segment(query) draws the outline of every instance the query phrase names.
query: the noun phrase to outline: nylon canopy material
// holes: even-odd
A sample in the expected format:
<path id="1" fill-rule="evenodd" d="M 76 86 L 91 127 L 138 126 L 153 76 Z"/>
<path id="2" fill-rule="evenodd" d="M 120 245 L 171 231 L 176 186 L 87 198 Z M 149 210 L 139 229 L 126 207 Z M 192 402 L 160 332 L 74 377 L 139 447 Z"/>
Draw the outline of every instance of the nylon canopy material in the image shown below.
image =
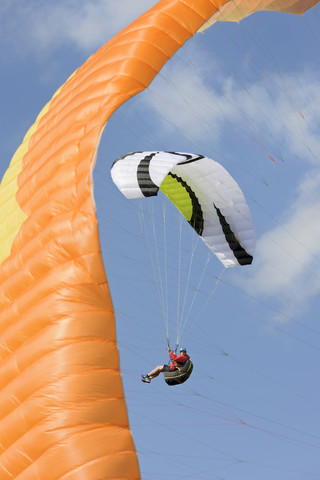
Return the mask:
<path id="1" fill-rule="evenodd" d="M 5 480 L 110 479 L 140 479 L 138 460 L 129 425 L 121 378 L 112 304 L 102 260 L 92 188 L 92 171 L 101 134 L 108 119 L 121 104 L 147 87 L 166 61 L 227 2 L 208 0 L 163 0 L 113 38 L 93 55 L 67 80 L 43 109 L 13 157 L 0 186 L 0 312 L 0 479 Z M 259 9 L 255 2 L 239 0 L 238 7 L 243 6 L 243 17 Z M 287 1 L 267 2 L 262 8 L 287 11 Z M 314 4 L 299 0 L 295 4 L 303 10 Z"/>
<path id="2" fill-rule="evenodd" d="M 226 268 L 241 265 L 247 265 L 252 263 L 254 248 L 254 230 L 250 211 L 247 205 L 243 194 L 237 183 L 222 166 L 213 160 L 203 156 L 189 153 L 175 152 L 135 152 L 121 157 L 115 161 L 111 169 L 111 175 L 114 182 L 122 193 L 128 198 L 150 197 L 157 194 L 160 189 L 180 211 L 210 249 L 219 259 Z"/>

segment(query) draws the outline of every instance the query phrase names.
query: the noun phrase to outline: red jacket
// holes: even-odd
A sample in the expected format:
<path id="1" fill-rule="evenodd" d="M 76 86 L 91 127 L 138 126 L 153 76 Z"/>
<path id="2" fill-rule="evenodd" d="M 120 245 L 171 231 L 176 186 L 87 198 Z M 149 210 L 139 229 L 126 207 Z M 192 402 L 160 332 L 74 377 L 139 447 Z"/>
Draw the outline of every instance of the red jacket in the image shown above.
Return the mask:
<path id="1" fill-rule="evenodd" d="M 188 355 L 184 354 L 177 356 L 176 354 L 171 351 L 170 350 L 169 354 L 172 360 L 172 362 L 170 365 L 170 369 L 173 370 L 174 370 L 183 364 L 190 358 Z"/>

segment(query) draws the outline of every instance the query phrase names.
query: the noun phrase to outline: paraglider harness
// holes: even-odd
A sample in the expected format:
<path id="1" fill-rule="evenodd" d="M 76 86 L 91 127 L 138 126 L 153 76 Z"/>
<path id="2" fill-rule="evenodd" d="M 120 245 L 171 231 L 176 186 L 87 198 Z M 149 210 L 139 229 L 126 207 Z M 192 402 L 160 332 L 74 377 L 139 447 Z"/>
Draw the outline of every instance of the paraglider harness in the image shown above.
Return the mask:
<path id="1" fill-rule="evenodd" d="M 189 357 L 184 363 L 180 363 L 175 361 L 174 359 L 169 359 L 173 364 L 175 368 L 174 370 L 166 371 L 164 373 L 164 377 L 165 381 L 169 386 L 176 385 L 183 383 L 189 378 L 191 374 L 193 369 L 193 365 Z M 176 347 L 175 352 L 176 354 L 177 349 Z"/>

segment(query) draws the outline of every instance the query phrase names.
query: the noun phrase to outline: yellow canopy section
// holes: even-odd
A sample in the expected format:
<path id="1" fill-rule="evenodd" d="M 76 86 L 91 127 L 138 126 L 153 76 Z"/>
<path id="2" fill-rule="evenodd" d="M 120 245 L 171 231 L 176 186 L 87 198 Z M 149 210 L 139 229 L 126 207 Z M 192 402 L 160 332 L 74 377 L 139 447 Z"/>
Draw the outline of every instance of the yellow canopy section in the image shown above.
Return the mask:
<path id="1" fill-rule="evenodd" d="M 188 192 L 181 182 L 180 182 L 175 178 L 167 174 L 161 185 L 160 189 L 172 202 L 179 210 L 185 218 L 189 221 L 191 220 L 193 209 L 192 201 Z"/>
<path id="2" fill-rule="evenodd" d="M 260 11 L 276 11 L 285 13 L 298 14 L 302 15 L 306 10 L 312 7 L 318 2 L 314 0 L 272 0 L 274 1 L 266 0 L 233 0 L 224 3 L 200 28 L 198 31 L 201 32 L 213 25 L 217 21 L 229 21 L 238 22 L 253 13 Z"/>
<path id="3" fill-rule="evenodd" d="M 18 150 L 1 185 L 0 345 L 0 480 L 114 479 L 139 479 L 140 475 L 137 457 L 129 426 L 121 378 L 112 304 L 100 251 L 97 222 L 92 194 L 91 175 L 101 131 L 110 116 L 125 101 L 145 88 L 175 51 L 189 38 L 226 2 L 211 0 L 163 0 L 107 43 L 71 76 L 44 109 Z"/>

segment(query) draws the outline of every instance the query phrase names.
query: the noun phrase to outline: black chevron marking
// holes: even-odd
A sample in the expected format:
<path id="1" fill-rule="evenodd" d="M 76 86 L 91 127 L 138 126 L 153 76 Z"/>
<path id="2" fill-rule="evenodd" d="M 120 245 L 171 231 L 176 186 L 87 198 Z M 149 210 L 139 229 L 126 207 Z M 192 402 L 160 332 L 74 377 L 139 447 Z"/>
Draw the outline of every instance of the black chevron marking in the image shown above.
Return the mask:
<path id="1" fill-rule="evenodd" d="M 242 246 L 231 229 L 230 225 L 228 223 L 218 207 L 214 204 L 213 204 L 216 210 L 221 226 L 227 242 L 230 248 L 233 252 L 237 260 L 240 265 L 247 265 L 252 263 L 253 257 L 249 254 L 246 251 Z"/>

